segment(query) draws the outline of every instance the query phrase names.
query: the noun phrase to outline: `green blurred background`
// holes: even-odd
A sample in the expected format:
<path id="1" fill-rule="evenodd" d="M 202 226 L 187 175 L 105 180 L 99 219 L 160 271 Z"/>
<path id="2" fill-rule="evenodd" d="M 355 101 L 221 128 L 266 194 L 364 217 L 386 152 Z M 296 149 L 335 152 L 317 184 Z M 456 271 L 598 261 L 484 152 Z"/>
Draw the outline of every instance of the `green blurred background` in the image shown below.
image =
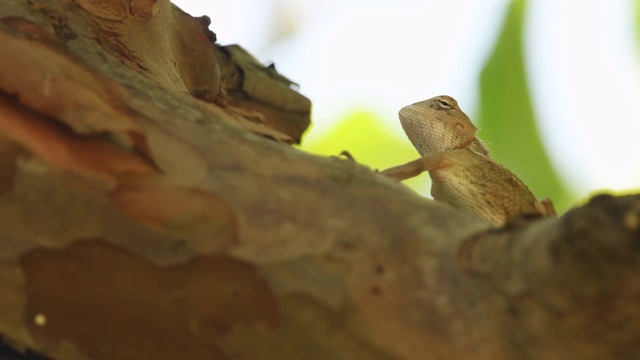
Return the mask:
<path id="1" fill-rule="evenodd" d="M 566 4 L 552 0 L 523 1 L 402 1 L 396 2 L 353 0 L 336 1 L 250 0 L 233 2 L 213 1 L 206 8 L 188 0 L 173 1 L 194 15 L 206 14 L 212 17 L 212 29 L 223 43 L 236 41 L 266 63 L 272 59 L 284 75 L 301 84 L 301 92 L 309 96 L 314 104 L 313 125 L 300 145 L 303 150 L 322 155 L 336 155 L 346 149 L 361 163 L 379 170 L 417 158 L 417 154 L 400 129 L 396 112 L 402 106 L 440 94 L 453 95 L 480 128 L 479 136 L 488 143 L 494 157 L 518 175 L 538 197 L 550 197 L 560 212 L 583 201 L 591 194 L 604 191 L 620 193 L 637 191 L 640 178 L 640 150 L 634 137 L 640 130 L 640 81 L 637 45 L 640 32 L 640 2 L 617 0 Z M 404 183 L 428 197 L 429 180 L 426 174 Z"/>

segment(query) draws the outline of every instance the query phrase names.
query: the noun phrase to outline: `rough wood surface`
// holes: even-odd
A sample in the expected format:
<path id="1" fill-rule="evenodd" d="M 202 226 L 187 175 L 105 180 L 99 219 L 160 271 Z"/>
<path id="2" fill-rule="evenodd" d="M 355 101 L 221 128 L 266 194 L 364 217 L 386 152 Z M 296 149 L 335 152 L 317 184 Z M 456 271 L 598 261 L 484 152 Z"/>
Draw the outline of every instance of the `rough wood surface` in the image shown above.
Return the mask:
<path id="1" fill-rule="evenodd" d="M 80 1 L 0 1 L 0 326 L 3 340 L 16 349 L 64 359 L 569 359 L 634 359 L 640 351 L 640 269 L 640 196 L 599 197 L 557 219 L 534 220 L 500 230 L 448 206 L 429 201 L 389 179 L 353 162 L 304 154 L 284 143 L 298 140 L 308 121 L 310 103 L 290 88 L 291 83 L 240 49 L 217 46 L 203 19 L 193 19 L 165 1 Z"/>

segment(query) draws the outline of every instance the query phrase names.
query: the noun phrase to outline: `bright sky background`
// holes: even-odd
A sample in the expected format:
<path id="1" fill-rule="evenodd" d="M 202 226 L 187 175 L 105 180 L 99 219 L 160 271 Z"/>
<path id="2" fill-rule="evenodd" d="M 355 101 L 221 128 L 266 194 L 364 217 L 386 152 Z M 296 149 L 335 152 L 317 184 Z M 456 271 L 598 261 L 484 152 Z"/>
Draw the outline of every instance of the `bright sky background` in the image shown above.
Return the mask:
<path id="1" fill-rule="evenodd" d="M 479 73 L 496 40 L 508 0 L 451 0 L 447 1 L 407 0 L 393 1 L 371 0 L 172 0 L 175 4 L 194 16 L 208 15 L 220 44 L 238 43 L 264 63 L 275 62 L 278 71 L 300 85 L 300 91 L 313 101 L 313 128 L 308 137 L 316 136 L 329 129 L 348 112 L 365 109 L 373 111 L 388 122 L 389 130 L 402 134 L 396 115 L 402 106 L 437 95 L 446 94 L 454 96 L 473 120 L 476 106 Z M 569 186 L 582 197 L 600 189 L 622 190 L 640 187 L 640 79 L 638 49 L 634 26 L 634 9 L 632 0 L 596 0 L 581 2 L 550 0 L 529 1 L 528 16 L 525 26 L 525 55 L 531 93 L 541 133 L 555 165 Z"/>

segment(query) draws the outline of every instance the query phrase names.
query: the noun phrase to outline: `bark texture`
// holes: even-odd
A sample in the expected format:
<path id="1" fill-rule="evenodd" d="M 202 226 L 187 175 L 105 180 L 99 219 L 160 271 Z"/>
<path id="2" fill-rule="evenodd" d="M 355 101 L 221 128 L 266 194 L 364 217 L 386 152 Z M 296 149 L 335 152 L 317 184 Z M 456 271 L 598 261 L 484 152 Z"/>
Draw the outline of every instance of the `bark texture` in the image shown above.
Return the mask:
<path id="1" fill-rule="evenodd" d="M 367 168 L 348 161 L 305 154 L 286 144 L 298 141 L 309 122 L 310 105 L 273 66 L 263 66 L 241 48 L 218 46 L 205 18 L 192 18 L 165 0 L 25 0 L 0 0 L 0 261 L 0 332 L 5 342 L 17 350 L 66 359 L 635 359 L 640 352 L 640 196 L 601 196 L 557 219 L 525 220 L 501 230 L 447 206 L 429 201 Z"/>

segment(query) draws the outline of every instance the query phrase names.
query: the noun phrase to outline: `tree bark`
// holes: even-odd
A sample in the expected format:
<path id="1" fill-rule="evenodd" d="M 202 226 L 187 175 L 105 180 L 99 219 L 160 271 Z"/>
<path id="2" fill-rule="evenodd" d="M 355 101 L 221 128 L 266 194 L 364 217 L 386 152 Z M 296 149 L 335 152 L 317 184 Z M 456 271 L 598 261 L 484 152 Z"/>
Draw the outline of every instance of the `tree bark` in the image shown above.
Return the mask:
<path id="1" fill-rule="evenodd" d="M 298 141 L 309 122 L 310 105 L 273 66 L 264 67 L 241 48 L 218 46 L 205 18 L 192 18 L 165 0 L 0 1 L 0 292 L 0 334 L 15 349 L 63 359 L 606 359 L 635 359 L 640 352 L 640 269 L 640 196 L 600 196 L 557 219 L 527 219 L 500 230 L 471 216 L 418 196 L 404 186 L 352 161 L 308 155 L 286 144 Z"/>

